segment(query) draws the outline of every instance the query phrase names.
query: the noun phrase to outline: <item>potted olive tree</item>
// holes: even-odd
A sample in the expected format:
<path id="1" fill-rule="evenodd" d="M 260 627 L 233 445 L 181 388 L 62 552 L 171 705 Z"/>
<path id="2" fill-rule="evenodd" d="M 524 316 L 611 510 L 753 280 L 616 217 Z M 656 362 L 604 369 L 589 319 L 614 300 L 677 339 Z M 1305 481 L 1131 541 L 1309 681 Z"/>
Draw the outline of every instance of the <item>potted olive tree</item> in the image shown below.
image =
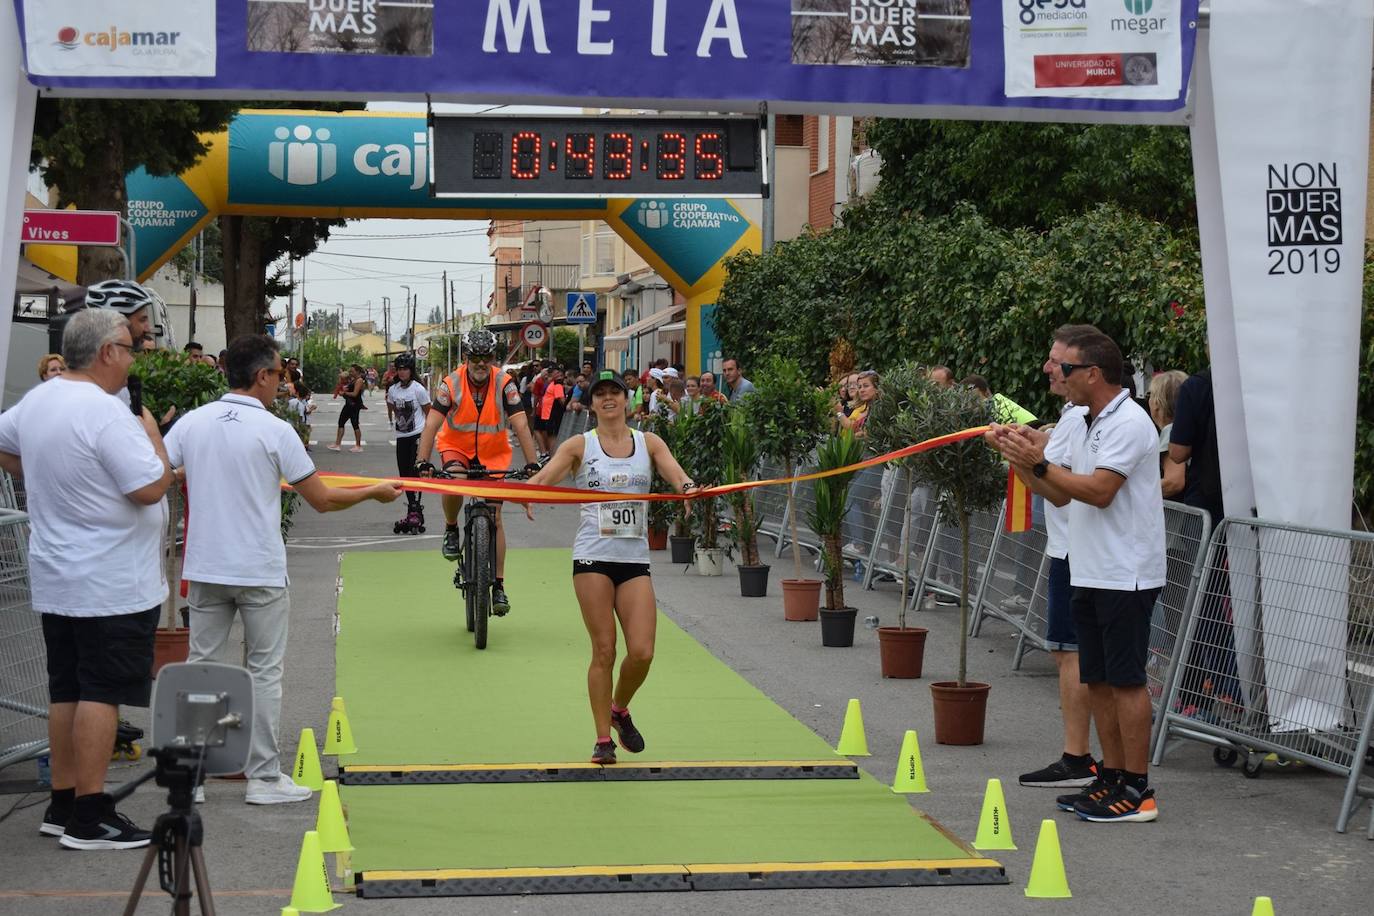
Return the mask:
<path id="1" fill-rule="evenodd" d="M 822 541 L 822 558 L 825 570 L 825 603 L 819 610 L 822 626 L 822 644 L 829 647 L 852 647 L 856 609 L 846 605 L 844 600 L 843 525 L 848 503 L 849 489 L 856 472 L 849 471 L 815 479 L 815 503 L 808 517 L 809 524 Z M 847 428 L 826 438 L 816 450 L 818 472 L 831 471 L 850 466 L 862 460 L 863 441 Z"/>
<path id="2" fill-rule="evenodd" d="M 740 553 L 737 569 L 740 577 L 741 597 L 766 597 L 770 566 L 762 563 L 757 543 L 758 522 L 753 489 L 743 489 L 732 492 L 726 498 L 731 509 L 733 522 L 731 536 Z M 724 481 L 729 485 L 753 480 L 759 461 L 759 448 L 748 422 L 747 413 L 754 396 L 750 395 L 739 406 L 731 408 L 725 436 L 721 443 L 724 456 Z"/>
<path id="3" fill-rule="evenodd" d="M 162 424 L 173 422 L 177 416 L 216 399 L 228 389 L 225 379 L 217 370 L 183 355 L 166 351 L 150 351 L 139 355 L 130 373 L 130 396 L 136 391 L 144 407 Z M 184 490 L 172 489 L 168 491 L 168 526 L 164 536 L 163 561 L 171 587 L 163 611 L 163 623 L 155 633 L 153 673 L 166 664 L 185 661 L 189 654 L 189 627 L 181 626 L 177 614 L 180 574 L 178 527 L 187 514 Z"/>
<path id="4" fill-rule="evenodd" d="M 721 445 L 728 426 L 729 410 L 727 406 L 707 402 L 698 413 L 681 415 L 677 421 L 678 460 L 696 484 L 705 487 L 717 485 L 724 479 L 724 464 Z M 699 575 L 722 576 L 724 550 L 720 545 L 720 497 L 706 497 L 693 500 L 690 508 L 689 521 L 696 534 L 694 557 Z"/>
<path id="5" fill-rule="evenodd" d="M 1004 498 L 1007 473 L 999 454 L 987 447 L 979 436 L 920 452 L 910 457 L 914 480 L 937 495 L 941 516 L 958 524 L 961 545 L 959 649 L 957 681 L 932 683 L 936 741 L 943 744 L 972 745 L 982 744 L 989 684 L 967 681 L 967 647 L 969 630 L 970 528 L 974 513 L 995 510 Z M 910 383 L 908 388 L 918 390 L 916 407 L 908 416 L 907 434 L 912 444 L 994 422 L 992 399 L 983 400 L 977 392 L 961 388 L 944 389 L 928 381 Z M 918 383 L 926 386 L 923 398 L 919 392 Z"/>
<path id="6" fill-rule="evenodd" d="M 648 523 L 647 540 L 651 551 L 660 551 L 668 548 L 668 531 L 681 505 L 678 501 L 655 500 L 648 503 L 647 519 Z M 651 414 L 641 423 L 641 429 L 646 432 L 653 432 L 661 438 L 671 452 L 674 448 L 674 423 L 664 414 Z M 669 483 L 656 472 L 654 472 L 650 492 L 654 494 L 666 494 L 675 492 Z"/>
<path id="7" fill-rule="evenodd" d="M 866 424 L 868 448 L 875 454 L 886 454 L 920 441 L 915 426 L 918 417 L 926 413 L 926 404 L 931 388 L 923 367 L 908 361 L 885 373 L 878 397 L 870 406 Z M 902 559 L 901 588 L 897 627 L 878 627 L 881 673 L 884 678 L 918 678 L 922 675 L 927 628 L 907 626 L 907 596 L 910 592 L 910 542 L 911 512 L 908 504 L 903 513 L 900 541 L 900 555 Z M 908 503 L 913 489 L 913 459 L 909 457 L 889 462 L 884 472 L 900 475 Z"/>
<path id="8" fill-rule="evenodd" d="M 806 378 L 795 360 L 776 357 L 762 365 L 754 378 L 755 390 L 746 418 L 762 455 L 781 462 L 786 477 L 792 477 L 799 465 L 817 444 L 827 428 L 829 420 L 829 396 L 825 390 L 817 388 Z M 803 578 L 795 501 L 790 486 L 786 495 L 795 577 L 782 580 L 785 620 L 816 620 L 821 581 Z"/>

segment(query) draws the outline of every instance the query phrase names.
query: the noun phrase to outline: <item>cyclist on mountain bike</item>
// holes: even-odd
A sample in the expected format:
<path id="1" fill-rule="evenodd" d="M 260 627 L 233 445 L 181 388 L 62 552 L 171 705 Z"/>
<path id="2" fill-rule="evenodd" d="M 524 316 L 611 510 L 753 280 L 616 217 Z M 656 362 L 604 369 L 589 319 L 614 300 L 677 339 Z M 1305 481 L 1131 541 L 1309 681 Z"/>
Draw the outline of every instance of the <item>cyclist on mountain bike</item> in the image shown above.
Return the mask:
<path id="1" fill-rule="evenodd" d="M 510 470 L 513 455 L 507 426 L 514 428 L 529 472 L 538 471 L 537 456 L 526 415 L 516 383 L 500 369 L 492 370 L 498 345 L 495 335 L 484 328 L 474 328 L 463 337 L 463 349 L 468 359 L 435 387 L 418 448 L 417 465 L 423 477 L 432 473 L 431 456 L 437 443 L 443 469 L 461 478 L 463 470 L 478 462 L 487 470 Z M 511 607 L 503 587 L 506 541 L 499 501 L 491 500 L 496 512 L 497 549 L 496 570 L 492 592 L 492 614 L 503 617 Z M 458 560 L 461 540 L 457 519 L 463 498 L 445 495 L 441 499 L 446 525 L 442 546 L 443 557 L 451 561 Z"/>

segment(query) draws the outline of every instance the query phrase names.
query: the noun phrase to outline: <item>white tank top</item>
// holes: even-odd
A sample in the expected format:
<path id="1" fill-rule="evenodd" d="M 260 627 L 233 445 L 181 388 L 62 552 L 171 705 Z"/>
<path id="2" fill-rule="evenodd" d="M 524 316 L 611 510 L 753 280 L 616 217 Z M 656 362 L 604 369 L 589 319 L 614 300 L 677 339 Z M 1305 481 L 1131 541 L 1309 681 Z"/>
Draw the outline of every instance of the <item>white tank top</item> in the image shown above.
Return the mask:
<path id="1" fill-rule="evenodd" d="M 636 500 L 620 501 L 582 504 L 580 522 L 573 548 L 573 559 L 625 563 L 650 563 L 647 539 L 647 502 Z M 575 477 L 577 488 L 646 495 L 651 490 L 652 464 L 643 432 L 631 430 L 633 449 L 629 458 L 617 458 L 607 455 L 602 448 L 596 430 L 583 433 L 584 454 Z"/>

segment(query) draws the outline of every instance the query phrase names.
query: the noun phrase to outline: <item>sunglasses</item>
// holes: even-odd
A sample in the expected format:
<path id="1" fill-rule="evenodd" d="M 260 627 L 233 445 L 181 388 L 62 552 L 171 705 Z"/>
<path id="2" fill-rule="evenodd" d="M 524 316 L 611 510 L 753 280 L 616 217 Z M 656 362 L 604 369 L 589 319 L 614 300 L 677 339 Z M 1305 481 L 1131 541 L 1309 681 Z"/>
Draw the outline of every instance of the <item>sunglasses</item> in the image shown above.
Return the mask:
<path id="1" fill-rule="evenodd" d="M 1067 378 L 1071 375 L 1073 371 L 1080 369 L 1099 368 L 1099 364 L 1087 363 L 1070 363 L 1061 361 L 1059 364 L 1063 378 Z"/>

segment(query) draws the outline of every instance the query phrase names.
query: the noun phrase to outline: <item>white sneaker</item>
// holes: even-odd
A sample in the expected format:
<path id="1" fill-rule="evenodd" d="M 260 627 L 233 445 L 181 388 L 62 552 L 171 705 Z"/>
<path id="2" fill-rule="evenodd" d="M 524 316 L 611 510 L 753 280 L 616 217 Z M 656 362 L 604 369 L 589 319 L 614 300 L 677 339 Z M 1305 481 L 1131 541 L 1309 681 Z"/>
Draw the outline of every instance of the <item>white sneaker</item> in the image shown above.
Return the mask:
<path id="1" fill-rule="evenodd" d="M 266 805 L 290 803 L 309 800 L 312 796 L 312 791 L 308 788 L 296 785 L 289 775 L 279 773 L 277 777 L 268 779 L 249 779 L 245 799 L 248 804 Z"/>

